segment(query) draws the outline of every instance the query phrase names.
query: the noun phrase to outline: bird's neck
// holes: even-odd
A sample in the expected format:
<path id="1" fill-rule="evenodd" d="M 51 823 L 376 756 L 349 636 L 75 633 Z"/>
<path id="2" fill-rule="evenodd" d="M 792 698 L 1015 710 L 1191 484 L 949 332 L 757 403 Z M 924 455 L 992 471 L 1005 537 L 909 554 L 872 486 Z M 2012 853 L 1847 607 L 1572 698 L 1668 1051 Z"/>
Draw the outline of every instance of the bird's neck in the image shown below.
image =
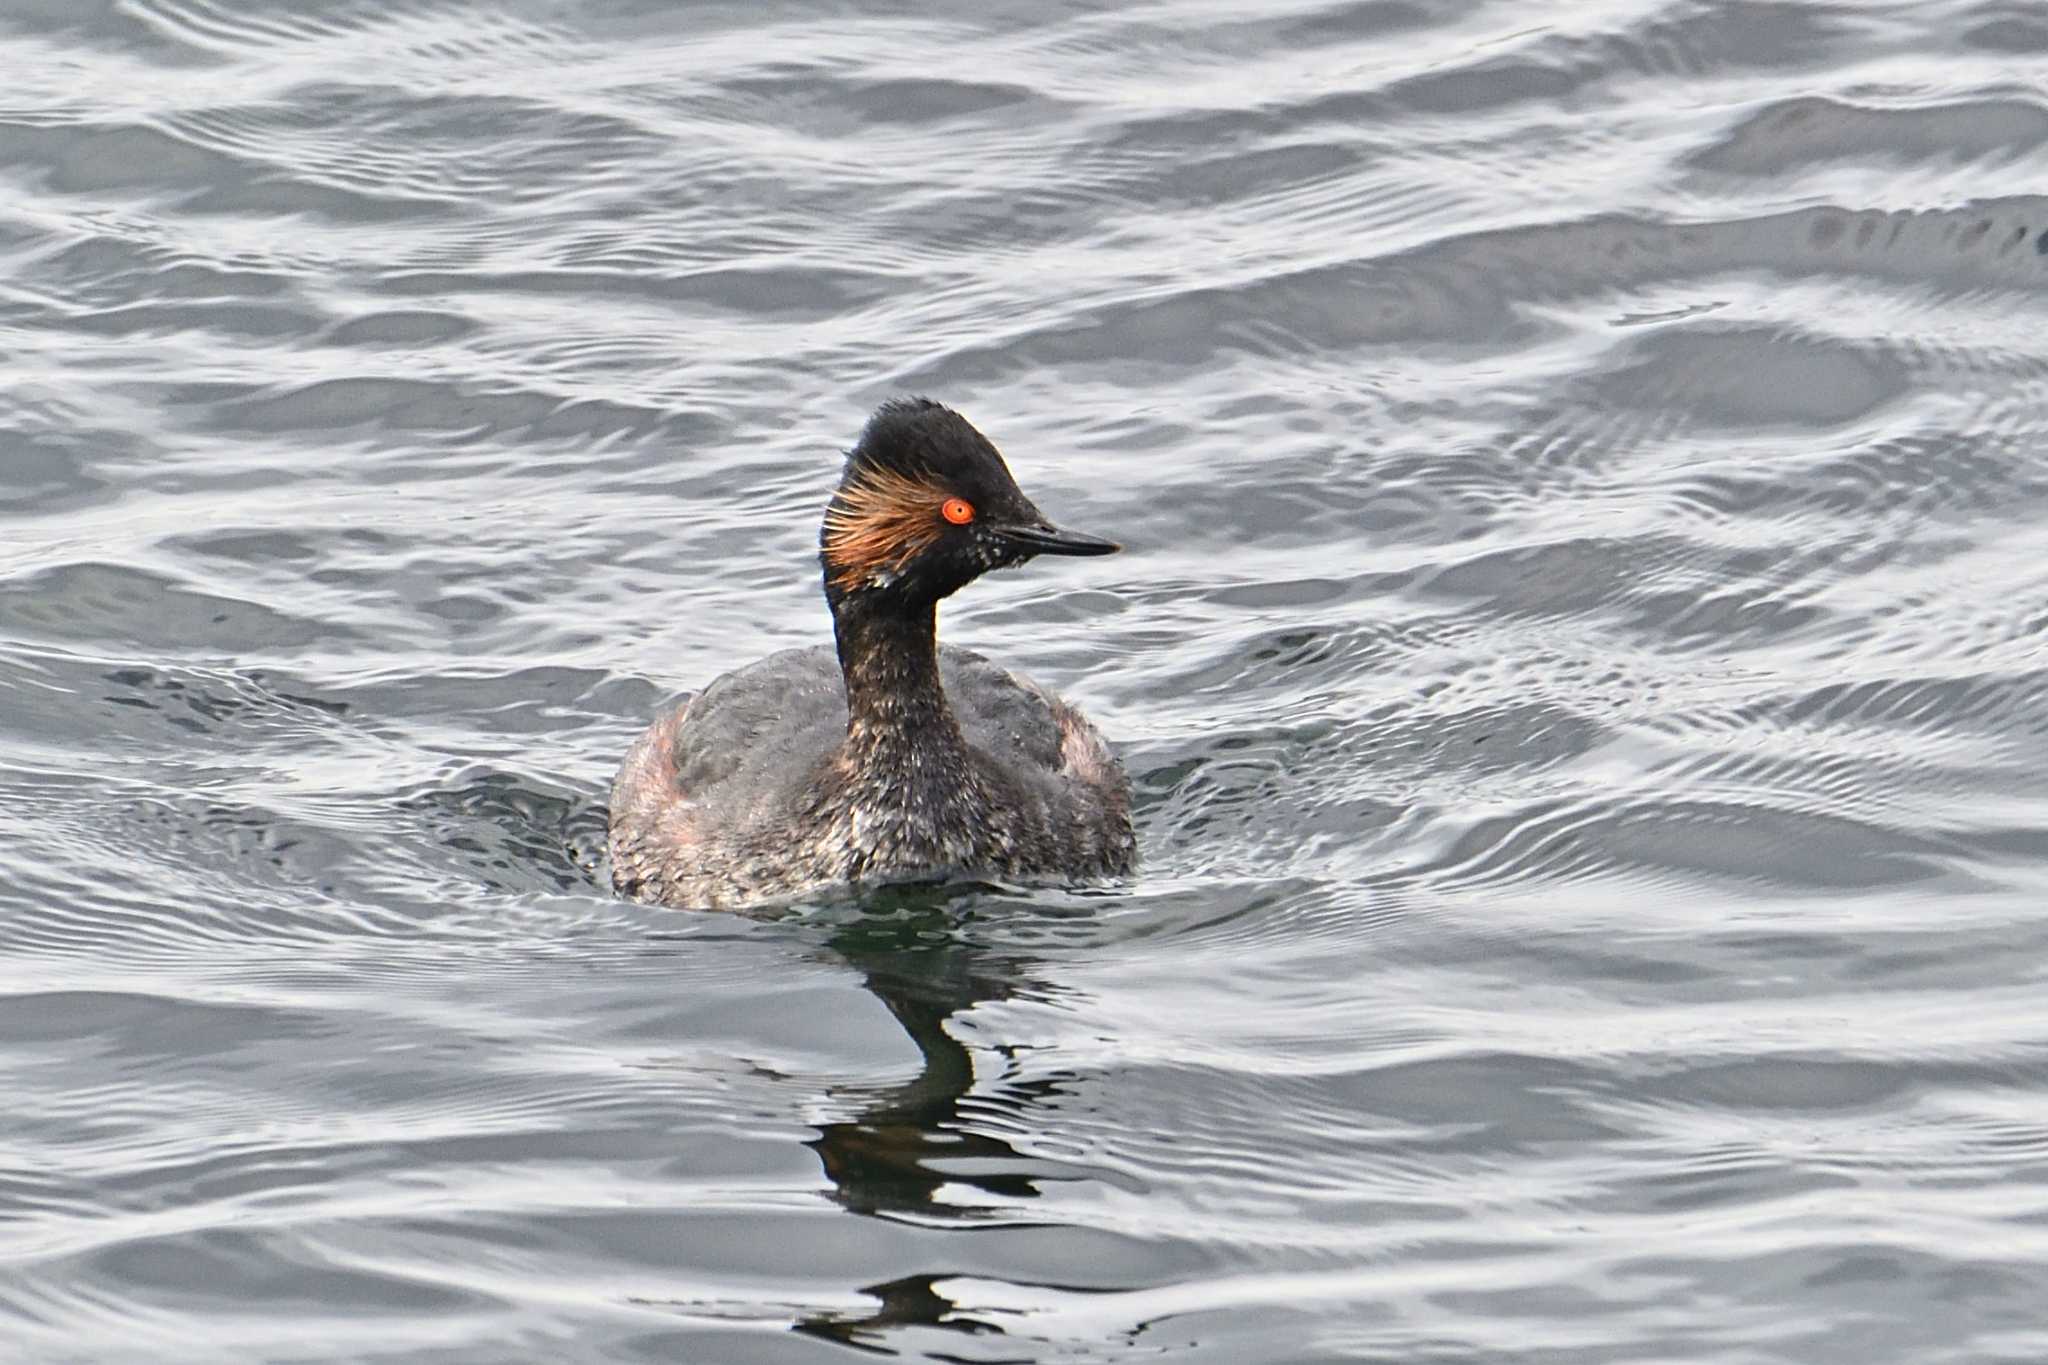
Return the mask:
<path id="1" fill-rule="evenodd" d="M 848 705 L 848 754 L 860 764 L 892 764 L 913 752 L 953 756 L 964 752 L 964 739 L 941 686 L 936 635 L 936 602 L 846 599 L 834 604 L 835 634 Z"/>

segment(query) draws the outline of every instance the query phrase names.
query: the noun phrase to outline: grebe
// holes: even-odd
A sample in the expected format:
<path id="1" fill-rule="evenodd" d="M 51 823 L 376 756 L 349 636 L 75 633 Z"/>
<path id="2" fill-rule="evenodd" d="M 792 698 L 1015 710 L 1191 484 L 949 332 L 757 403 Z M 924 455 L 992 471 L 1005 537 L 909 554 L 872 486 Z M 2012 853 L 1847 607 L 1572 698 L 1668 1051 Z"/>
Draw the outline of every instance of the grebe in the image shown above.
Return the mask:
<path id="1" fill-rule="evenodd" d="M 737 908 L 833 886 L 980 876 L 1027 882 L 1081 882 L 1129 873 L 1137 858 L 1128 779 L 1103 738 L 1081 713 L 1050 692 L 972 652 L 936 643 L 936 604 L 983 573 L 1046 554 L 1103 555 L 1120 549 L 1114 542 L 1058 529 L 1021 493 L 997 449 L 960 414 L 927 399 L 884 402 L 851 450 L 820 530 L 820 557 L 837 646 L 785 650 L 718 678 L 654 723 L 628 752 L 611 790 L 608 840 L 614 886 L 627 896 L 678 907 Z"/>

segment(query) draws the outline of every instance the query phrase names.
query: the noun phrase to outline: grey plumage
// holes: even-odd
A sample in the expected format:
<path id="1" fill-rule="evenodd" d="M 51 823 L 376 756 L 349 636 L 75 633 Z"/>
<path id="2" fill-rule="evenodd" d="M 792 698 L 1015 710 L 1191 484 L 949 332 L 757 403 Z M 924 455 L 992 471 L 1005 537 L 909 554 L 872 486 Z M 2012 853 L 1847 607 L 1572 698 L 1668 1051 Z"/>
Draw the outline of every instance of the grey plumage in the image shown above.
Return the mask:
<path id="1" fill-rule="evenodd" d="M 1085 717 L 1032 682 L 970 651 L 945 646 L 938 654 L 943 688 L 967 747 L 964 764 L 944 745 L 884 746 L 874 762 L 848 762 L 848 712 L 839 661 L 830 647 L 782 651 L 719 679 L 649 728 L 630 752 L 613 786 L 611 852 L 615 884 L 627 895 L 681 907 L 728 908 L 831 886 L 979 874 L 1010 880 L 1075 882 L 1126 874 L 1136 861 L 1127 781 L 1115 756 Z"/>

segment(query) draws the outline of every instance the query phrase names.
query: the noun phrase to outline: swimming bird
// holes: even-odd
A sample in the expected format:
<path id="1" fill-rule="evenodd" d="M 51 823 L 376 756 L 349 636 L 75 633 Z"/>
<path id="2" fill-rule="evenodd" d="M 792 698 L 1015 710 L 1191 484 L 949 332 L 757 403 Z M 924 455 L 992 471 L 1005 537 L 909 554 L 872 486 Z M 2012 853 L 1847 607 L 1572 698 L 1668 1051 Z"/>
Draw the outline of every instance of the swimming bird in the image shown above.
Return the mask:
<path id="1" fill-rule="evenodd" d="M 851 449 L 822 521 L 819 555 L 836 644 L 784 650 L 720 677 L 655 721 L 630 749 L 611 788 L 608 843 L 614 885 L 623 895 L 677 907 L 740 908 L 845 886 L 982 877 L 1013 882 L 1077 884 L 1127 874 L 1137 861 L 1128 779 L 1108 744 L 1083 714 L 1047 689 L 972 652 L 936 642 L 937 603 L 984 573 L 1046 555 L 1104 556 L 1121 548 L 1111 541 L 1058 528 L 1021 492 L 997 448 L 956 411 L 924 398 L 884 402 Z"/>

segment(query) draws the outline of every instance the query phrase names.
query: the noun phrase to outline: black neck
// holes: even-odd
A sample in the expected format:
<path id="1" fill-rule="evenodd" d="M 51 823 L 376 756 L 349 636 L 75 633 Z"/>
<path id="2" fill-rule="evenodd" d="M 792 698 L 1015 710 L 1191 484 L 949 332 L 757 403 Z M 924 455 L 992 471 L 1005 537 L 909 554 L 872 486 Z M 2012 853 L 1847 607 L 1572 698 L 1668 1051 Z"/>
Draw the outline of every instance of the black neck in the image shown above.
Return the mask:
<path id="1" fill-rule="evenodd" d="M 908 603 L 870 594 L 833 602 L 835 634 L 848 702 L 848 744 L 877 758 L 911 749 L 957 751 L 965 744 L 941 686 L 936 635 L 936 602 Z"/>

